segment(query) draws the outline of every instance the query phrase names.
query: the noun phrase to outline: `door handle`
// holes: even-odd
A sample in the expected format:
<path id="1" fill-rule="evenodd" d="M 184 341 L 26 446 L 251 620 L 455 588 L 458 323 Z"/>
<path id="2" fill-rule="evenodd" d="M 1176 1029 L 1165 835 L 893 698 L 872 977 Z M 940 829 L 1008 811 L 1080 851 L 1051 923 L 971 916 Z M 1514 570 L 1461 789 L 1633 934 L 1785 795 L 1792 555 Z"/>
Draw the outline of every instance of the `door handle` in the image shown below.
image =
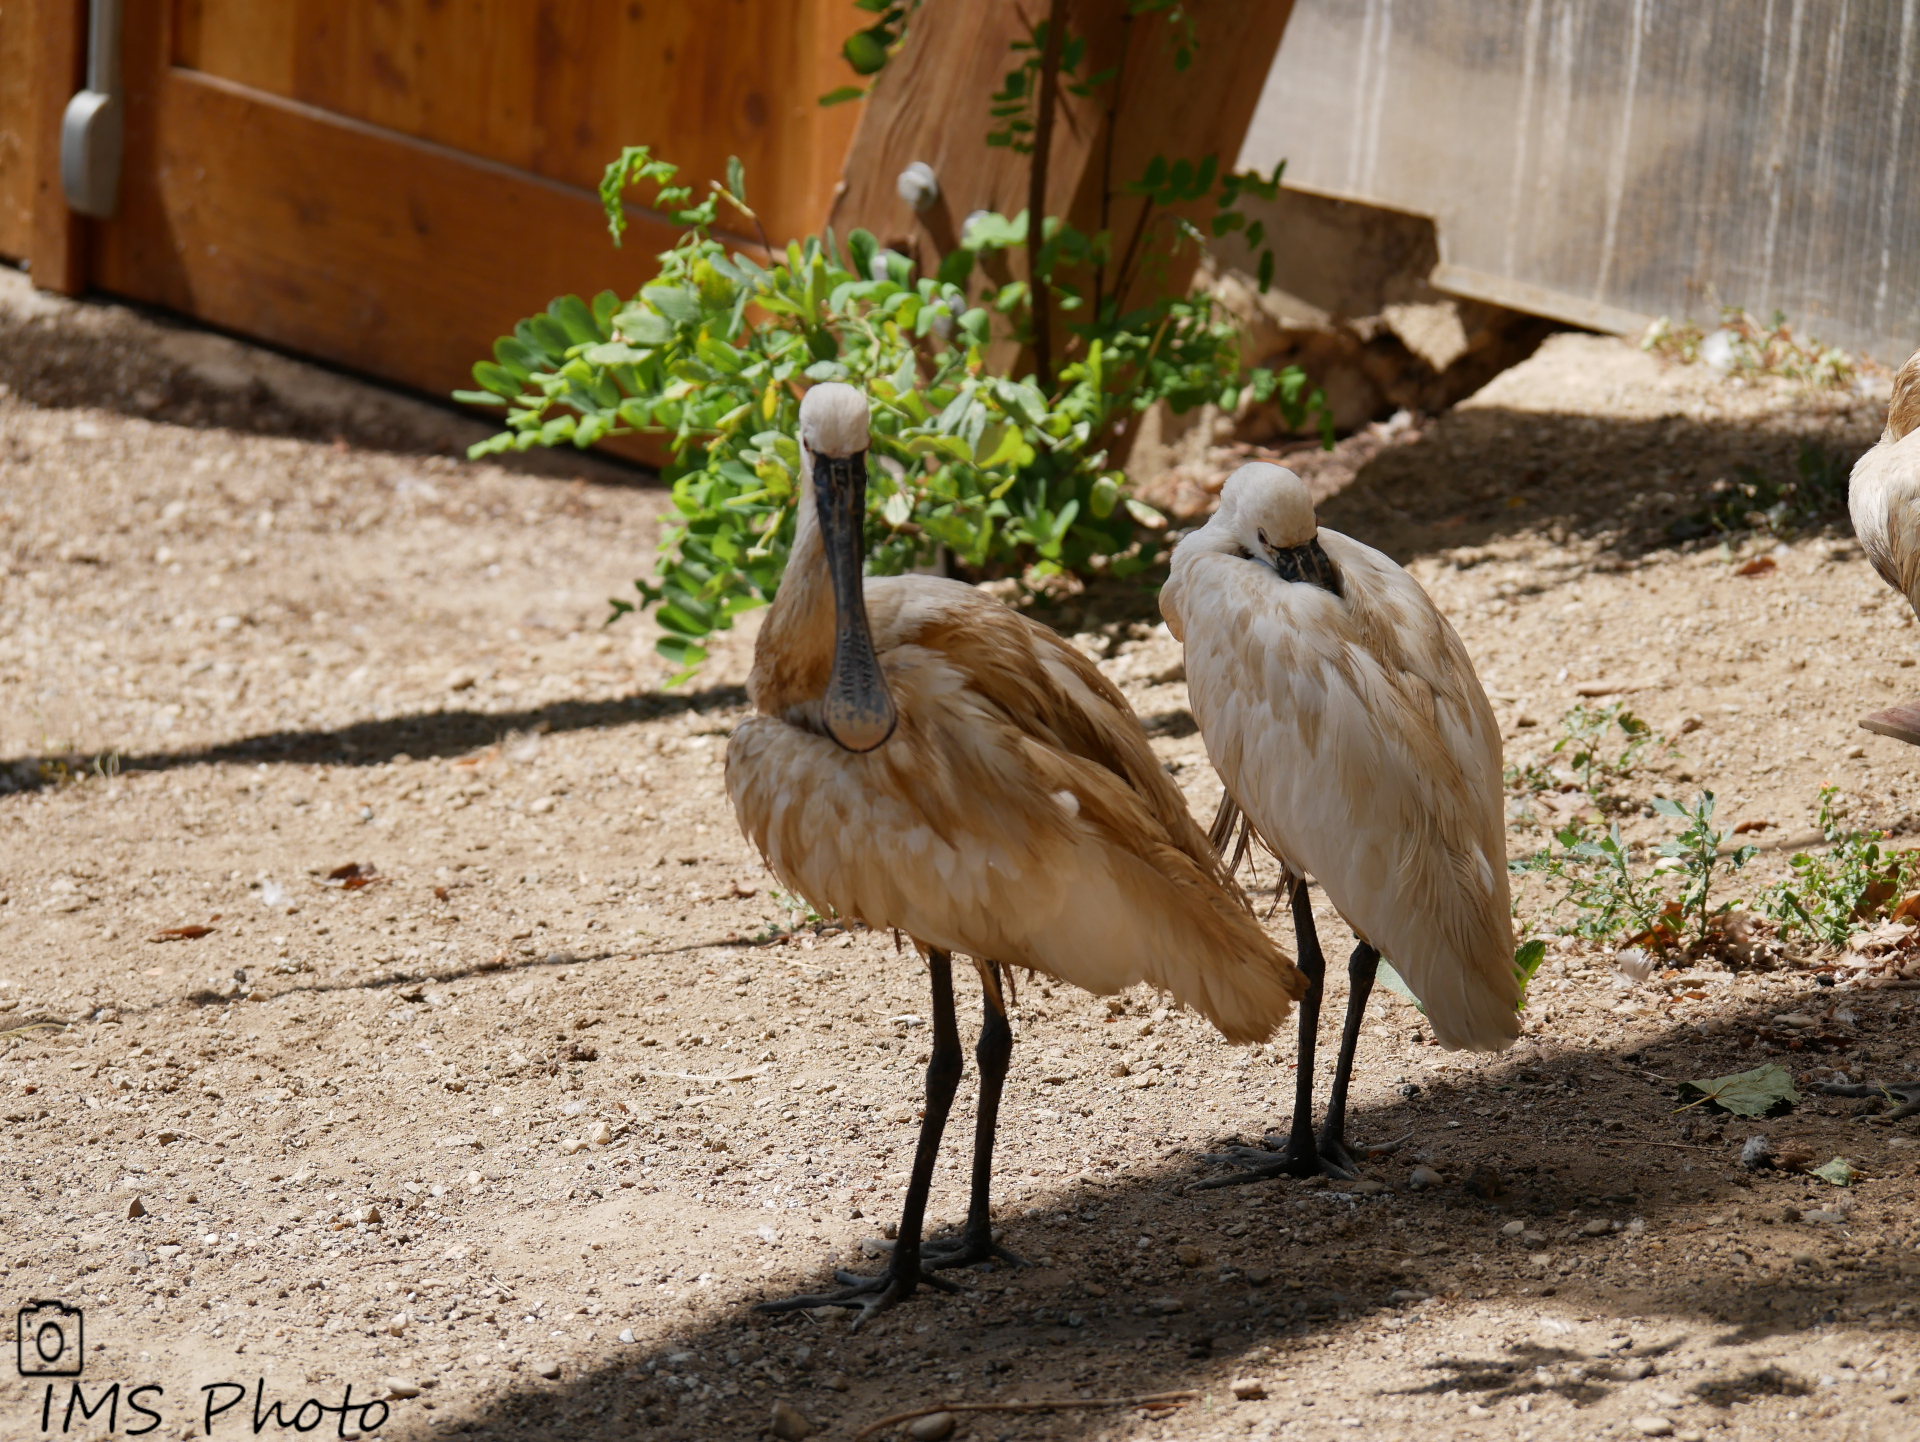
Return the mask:
<path id="1" fill-rule="evenodd" d="M 63 189 L 71 209 L 96 218 L 110 218 L 116 210 L 122 158 L 124 114 L 121 81 L 122 0 L 90 0 L 87 87 L 72 97 L 63 116 L 61 139 L 61 172 Z"/>

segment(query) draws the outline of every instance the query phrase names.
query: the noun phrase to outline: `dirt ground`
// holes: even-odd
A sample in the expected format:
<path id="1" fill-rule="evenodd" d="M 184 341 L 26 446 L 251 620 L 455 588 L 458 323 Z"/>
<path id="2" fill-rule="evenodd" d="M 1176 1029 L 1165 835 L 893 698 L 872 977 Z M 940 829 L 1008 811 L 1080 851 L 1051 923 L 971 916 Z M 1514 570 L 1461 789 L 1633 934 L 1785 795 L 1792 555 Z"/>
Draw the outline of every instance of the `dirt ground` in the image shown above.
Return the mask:
<path id="1" fill-rule="evenodd" d="M 924 1294 L 855 1335 L 840 1316 L 756 1317 L 751 1303 L 821 1284 L 830 1265 L 871 1265 L 904 1188 L 926 1049 L 924 976 L 885 936 L 802 929 L 734 827 L 720 778 L 751 639 L 742 631 L 688 689 L 667 692 L 644 625 L 600 623 L 650 558 L 663 497 L 631 474 L 562 457 L 539 475 L 454 459 L 473 423 L 115 308 L 45 301 L 0 272 L 0 751 L 9 790 L 0 800 L 0 1263 L 16 1303 L 55 1298 L 85 1310 L 84 1398 L 118 1413 L 70 1411 L 71 1378 L 0 1386 L 5 1435 L 269 1435 L 512 1438 L 749 1438 L 784 1404 L 829 1438 L 935 1403 L 1086 1402 L 1178 1391 L 1180 1406 L 960 1412 L 956 1438 L 1904 1438 L 1919 1435 L 1913 1281 L 1920 1273 L 1915 1131 L 1814 1096 L 1770 1123 L 1674 1114 L 1674 1082 L 1780 1060 L 1798 1075 L 1915 1079 L 1915 994 L 1891 963 L 1797 951 L 1630 984 L 1596 948 L 1556 941 L 1517 1048 L 1494 1057 L 1443 1054 L 1391 995 L 1371 1006 L 1350 1136 L 1413 1139 L 1353 1187 L 1288 1182 L 1196 1193 L 1205 1151 L 1285 1122 L 1293 1040 L 1237 1050 L 1144 992 L 1109 1002 L 1034 981 L 1023 988 L 999 1153 L 998 1217 L 1030 1269 L 967 1274 L 963 1297 Z M 1298 461 L 1322 495 L 1322 520 L 1402 558 L 1461 629 L 1500 712 L 1511 761 L 1554 767 L 1558 717 L 1579 699 L 1622 698 L 1681 747 L 1628 783 L 1627 834 L 1657 836 L 1638 803 L 1712 786 L 1727 820 L 1768 820 L 1744 889 L 1781 877 L 1823 782 L 1840 786 L 1855 820 L 1920 830 L 1920 757 L 1854 721 L 1920 687 L 1913 623 L 1841 532 L 1796 538 L 1763 574 L 1679 524 L 1741 463 L 1783 469 L 1806 438 L 1849 460 L 1878 433 L 1883 394 L 1820 395 L 1665 367 L 1618 341 L 1567 335 L 1443 418 L 1408 418 Z M 1086 596 L 1056 610 L 1123 685 L 1203 819 L 1219 796 L 1164 632 Z M 1755 1131 L 1858 1166 L 1853 1187 L 1740 1167 L 1740 1145 Z M 971 1077 L 936 1180 L 933 1217 L 956 1222 L 964 1206 Z M 1576 802 L 1553 787 L 1513 804 L 1516 857 Z M 1547 895 L 1526 883 L 1521 922 L 1545 931 Z M 1323 905 L 1328 954 L 1352 940 Z"/>

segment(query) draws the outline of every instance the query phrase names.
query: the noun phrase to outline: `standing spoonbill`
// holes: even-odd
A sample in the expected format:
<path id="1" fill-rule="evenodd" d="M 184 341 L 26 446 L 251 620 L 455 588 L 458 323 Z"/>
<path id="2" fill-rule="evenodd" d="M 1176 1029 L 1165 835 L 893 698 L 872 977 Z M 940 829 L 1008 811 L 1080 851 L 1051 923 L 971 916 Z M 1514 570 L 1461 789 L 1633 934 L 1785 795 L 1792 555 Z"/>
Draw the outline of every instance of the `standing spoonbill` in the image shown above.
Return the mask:
<path id="1" fill-rule="evenodd" d="M 911 1295 L 919 1282 L 957 1291 L 932 1271 L 1009 1255 L 993 1244 L 988 1196 L 995 1122 L 1012 1042 L 1002 992 L 1003 967 L 1023 966 L 1104 995 L 1147 981 L 1202 1013 L 1231 1041 L 1266 1039 L 1306 988 L 1305 980 L 1259 926 L 1118 692 L 1089 661 L 1055 635 L 962 583 L 922 576 L 862 580 L 869 406 L 846 384 L 812 388 L 800 406 L 801 486 L 794 540 L 785 576 L 758 638 L 748 688 L 756 712 L 737 727 L 727 751 L 726 781 L 739 823 L 781 882 L 823 912 L 906 934 L 926 959 L 932 977 L 933 1043 L 925 1081 L 925 1110 L 892 1262 L 876 1277 L 839 1273 L 844 1290 L 763 1304 L 770 1312 L 835 1304 L 861 1310 L 853 1325 Z M 981 1083 L 967 1224 L 957 1243 L 922 1245 L 922 1224 L 939 1142 L 963 1067 L 951 981 L 951 952 L 972 956 L 983 983 L 984 1019 L 976 1053 Z"/>
<path id="2" fill-rule="evenodd" d="M 1848 504 L 1856 534 L 1875 570 L 1888 585 L 1905 596 L 1920 615 L 1920 352 L 1913 354 L 1896 375 L 1885 428 L 1878 444 L 1861 456 L 1850 474 Z M 1920 745 L 1920 701 L 1910 701 L 1863 718 L 1859 724 L 1866 730 Z"/>
<path id="3" fill-rule="evenodd" d="M 1385 555 L 1337 532 L 1319 529 L 1305 484 L 1287 469 L 1257 462 L 1229 477 L 1214 517 L 1178 545 L 1160 603 L 1170 631 L 1184 643 L 1191 708 L 1226 791 L 1212 837 L 1223 852 L 1241 815 L 1280 861 L 1289 882 L 1299 961 L 1311 984 L 1300 1008 L 1295 1108 L 1285 1150 L 1238 1149 L 1228 1157 L 1252 1168 L 1202 1185 L 1226 1185 L 1279 1174 L 1347 1173 L 1353 1165 L 1344 1138 L 1346 1099 L 1364 1010 L 1380 956 L 1388 957 L 1421 1002 L 1438 1041 L 1448 1049 L 1501 1050 L 1519 1031 L 1505 846 L 1500 741 L 1495 718 L 1461 641 L 1418 584 Z M 1310 874 L 1361 940 L 1349 962 L 1350 995 L 1325 1125 L 1317 1143 L 1312 1130 L 1313 1061 L 1325 967 L 1304 882 Z"/>

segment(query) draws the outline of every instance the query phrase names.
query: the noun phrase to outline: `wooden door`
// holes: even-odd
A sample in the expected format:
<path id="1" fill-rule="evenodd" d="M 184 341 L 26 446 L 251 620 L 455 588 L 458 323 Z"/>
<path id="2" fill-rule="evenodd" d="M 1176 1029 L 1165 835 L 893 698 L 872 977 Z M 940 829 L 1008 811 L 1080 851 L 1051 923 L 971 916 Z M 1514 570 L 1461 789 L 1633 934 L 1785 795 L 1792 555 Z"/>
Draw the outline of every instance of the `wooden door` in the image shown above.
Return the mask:
<path id="1" fill-rule="evenodd" d="M 817 228 L 825 218 L 859 106 L 819 108 L 816 97 L 850 78 L 838 46 L 865 17 L 845 0 L 130 0 L 125 27 L 126 147 L 119 211 L 111 221 L 87 223 L 86 274 L 92 285 L 432 393 L 470 384 L 469 367 L 512 322 L 561 292 L 634 291 L 676 232 L 656 216 L 636 215 L 622 250 L 613 248 L 595 192 L 603 167 L 626 144 L 649 144 L 697 186 L 724 175 L 728 155 L 742 158 L 750 198 L 775 240 Z"/>

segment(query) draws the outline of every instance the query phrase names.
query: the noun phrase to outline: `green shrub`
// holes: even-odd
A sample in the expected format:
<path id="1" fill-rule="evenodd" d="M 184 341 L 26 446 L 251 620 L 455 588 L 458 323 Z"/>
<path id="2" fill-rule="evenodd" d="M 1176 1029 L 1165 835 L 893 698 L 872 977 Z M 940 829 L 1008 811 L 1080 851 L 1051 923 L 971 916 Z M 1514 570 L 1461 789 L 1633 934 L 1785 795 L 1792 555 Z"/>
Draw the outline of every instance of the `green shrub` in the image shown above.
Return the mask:
<path id="1" fill-rule="evenodd" d="M 1909 853 L 1883 852 L 1878 844 L 1884 837 L 1881 832 L 1848 830 L 1834 811 L 1837 788 L 1828 785 L 1819 792 L 1819 825 L 1829 848 L 1825 856 L 1797 852 L 1789 861 L 1794 877 L 1767 890 L 1757 901 L 1762 912 L 1777 922 L 1783 935 L 1799 929 L 1817 943 L 1842 947 L 1854 930 L 1898 905 L 1915 881 L 1915 858 Z"/>
<path id="2" fill-rule="evenodd" d="M 1022 568 L 1132 575 L 1157 559 L 1165 519 L 1124 492 L 1109 446 L 1116 425 L 1163 399 L 1178 411 L 1210 402 L 1231 410 L 1245 394 L 1277 402 L 1295 427 L 1326 410 L 1300 370 L 1241 372 L 1238 328 L 1202 293 L 1165 297 L 1123 313 L 1111 299 L 1088 305 L 1069 277 L 1106 272 L 1109 243 L 1049 219 L 1034 273 L 1060 310 L 1086 312 L 1049 394 L 1032 382 L 989 374 L 984 358 L 995 333 L 1019 340 L 1030 331 L 1032 295 L 1025 280 L 969 291 L 977 258 L 1027 244 L 1027 217 L 978 216 L 935 276 L 915 275 L 909 261 L 856 230 L 842 247 L 831 233 L 788 244 L 764 267 L 713 234 L 721 202 L 755 225 L 738 162 L 702 202 L 644 147 L 630 147 L 609 168 L 600 191 L 617 241 L 625 222 L 620 202 L 630 184 L 652 184 L 652 205 L 687 229 L 638 296 L 563 297 L 517 326 L 473 372 L 482 390 L 455 393 L 468 403 L 507 407 L 506 430 L 471 448 L 472 456 L 640 433 L 666 440 L 675 512 L 664 529 L 654 583 L 638 581 L 639 603 L 615 601 L 615 614 L 651 605 L 664 632 L 658 650 L 687 676 L 705 658 L 704 638 L 773 597 L 786 562 L 798 485 L 797 406 L 807 384 L 837 379 L 860 387 L 872 401 L 869 571 L 888 575 L 940 560 L 974 576 Z M 1141 188 L 1154 205 L 1216 194 L 1215 231 L 1241 227 L 1234 204 L 1242 193 L 1270 193 L 1274 182 L 1206 171 L 1156 160 Z M 1126 293 L 1124 266 L 1111 293 Z"/>

